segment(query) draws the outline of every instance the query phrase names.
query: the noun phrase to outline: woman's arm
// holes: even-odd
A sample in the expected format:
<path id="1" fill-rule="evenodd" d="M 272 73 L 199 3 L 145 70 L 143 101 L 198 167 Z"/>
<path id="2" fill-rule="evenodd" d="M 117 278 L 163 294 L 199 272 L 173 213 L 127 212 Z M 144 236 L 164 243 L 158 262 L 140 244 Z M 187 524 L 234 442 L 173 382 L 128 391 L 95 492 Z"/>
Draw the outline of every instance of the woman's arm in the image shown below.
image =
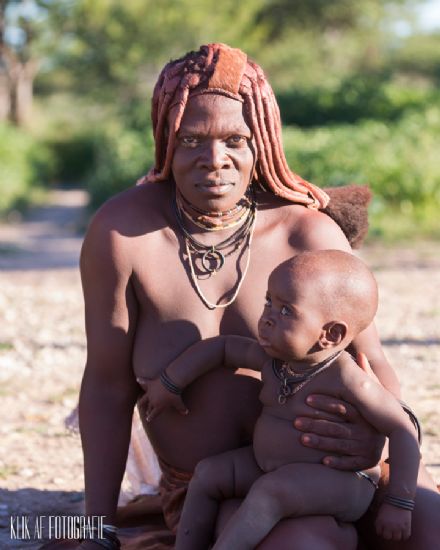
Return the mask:
<path id="1" fill-rule="evenodd" d="M 356 336 L 348 350 L 352 353 L 353 357 L 357 357 L 361 353 L 365 354 L 372 370 L 384 388 L 385 388 L 397 398 L 400 399 L 400 384 L 394 370 L 388 361 L 384 353 L 374 321 L 369 327 Z"/>
<path id="2" fill-rule="evenodd" d="M 127 261 L 121 236 L 111 230 L 111 217 L 107 209 L 98 213 L 91 225 L 84 243 L 81 256 L 81 272 L 84 296 L 87 343 L 87 362 L 81 388 L 79 413 L 81 434 L 84 456 L 86 503 L 86 514 L 106 516 L 105 523 L 113 523 L 122 478 L 126 461 L 131 429 L 132 412 L 139 392 L 132 370 L 131 354 L 137 319 L 137 304 L 130 282 L 131 269 Z"/>

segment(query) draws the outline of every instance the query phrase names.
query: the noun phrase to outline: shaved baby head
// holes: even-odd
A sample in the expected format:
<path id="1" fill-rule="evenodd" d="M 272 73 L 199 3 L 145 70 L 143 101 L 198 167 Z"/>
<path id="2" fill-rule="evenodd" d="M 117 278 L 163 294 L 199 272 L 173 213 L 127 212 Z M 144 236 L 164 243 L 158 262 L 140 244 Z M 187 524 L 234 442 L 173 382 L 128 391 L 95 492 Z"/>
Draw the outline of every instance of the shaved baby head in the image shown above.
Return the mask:
<path id="1" fill-rule="evenodd" d="M 353 337 L 366 328 L 373 320 L 377 310 L 378 300 L 378 292 L 376 280 L 366 265 L 359 259 L 351 254 L 338 250 L 321 250 L 301 253 L 279 265 L 273 273 L 288 271 L 287 283 L 294 291 L 301 289 L 314 298 L 311 308 L 318 303 L 327 321 L 344 321 L 348 326 Z"/>

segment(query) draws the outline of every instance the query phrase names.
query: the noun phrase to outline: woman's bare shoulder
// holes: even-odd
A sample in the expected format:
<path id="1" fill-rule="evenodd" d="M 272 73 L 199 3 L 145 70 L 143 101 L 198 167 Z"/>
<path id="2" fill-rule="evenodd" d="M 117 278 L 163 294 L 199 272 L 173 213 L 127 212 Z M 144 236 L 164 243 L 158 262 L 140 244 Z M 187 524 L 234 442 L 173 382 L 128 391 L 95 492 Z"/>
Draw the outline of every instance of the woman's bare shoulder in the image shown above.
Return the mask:
<path id="1" fill-rule="evenodd" d="M 272 222 L 277 225 L 284 224 L 290 244 L 297 249 L 309 250 L 324 249 L 339 249 L 351 251 L 350 245 L 340 227 L 326 214 L 315 209 L 299 204 L 295 204 L 288 201 L 269 192 L 259 192 L 257 196 L 258 204 L 258 208 L 267 219 L 269 224 Z"/>
<path id="2" fill-rule="evenodd" d="M 327 215 L 315 209 L 303 207 L 300 211 L 296 211 L 292 223 L 292 237 L 297 245 L 306 250 L 333 249 L 339 249 L 351 252 L 351 248 L 341 228 Z"/>
<path id="3" fill-rule="evenodd" d="M 96 212 L 92 218 L 89 229 L 108 232 L 113 231 L 122 235 L 133 236 L 148 230 L 148 225 L 160 223 L 165 224 L 165 218 L 170 209 L 170 186 L 166 183 L 147 183 L 131 187 L 115 195 L 106 201 Z"/>

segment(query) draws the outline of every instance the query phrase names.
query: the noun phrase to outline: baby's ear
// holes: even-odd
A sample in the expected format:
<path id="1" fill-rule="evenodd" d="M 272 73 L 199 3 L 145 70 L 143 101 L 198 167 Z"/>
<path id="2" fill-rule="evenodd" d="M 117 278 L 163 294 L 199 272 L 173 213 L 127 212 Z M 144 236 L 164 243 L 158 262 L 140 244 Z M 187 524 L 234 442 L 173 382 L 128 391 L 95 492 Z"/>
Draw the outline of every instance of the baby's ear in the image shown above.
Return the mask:
<path id="1" fill-rule="evenodd" d="M 348 330 L 347 324 L 342 321 L 331 321 L 323 326 L 319 339 L 319 343 L 322 349 L 326 349 L 334 347 L 340 345 L 345 338 L 347 334 Z"/>

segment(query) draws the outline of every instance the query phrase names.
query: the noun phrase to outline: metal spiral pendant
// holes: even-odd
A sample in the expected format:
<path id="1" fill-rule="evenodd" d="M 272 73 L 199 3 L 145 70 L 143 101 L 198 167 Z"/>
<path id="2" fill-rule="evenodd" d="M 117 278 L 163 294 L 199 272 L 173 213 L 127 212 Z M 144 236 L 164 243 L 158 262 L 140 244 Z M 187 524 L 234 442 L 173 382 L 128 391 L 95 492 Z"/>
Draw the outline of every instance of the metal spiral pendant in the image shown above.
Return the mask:
<path id="1" fill-rule="evenodd" d="M 201 259 L 201 263 L 203 268 L 207 273 L 211 274 L 216 272 L 220 270 L 223 266 L 225 262 L 225 258 L 221 251 L 218 250 L 213 246 L 203 254 Z"/>

